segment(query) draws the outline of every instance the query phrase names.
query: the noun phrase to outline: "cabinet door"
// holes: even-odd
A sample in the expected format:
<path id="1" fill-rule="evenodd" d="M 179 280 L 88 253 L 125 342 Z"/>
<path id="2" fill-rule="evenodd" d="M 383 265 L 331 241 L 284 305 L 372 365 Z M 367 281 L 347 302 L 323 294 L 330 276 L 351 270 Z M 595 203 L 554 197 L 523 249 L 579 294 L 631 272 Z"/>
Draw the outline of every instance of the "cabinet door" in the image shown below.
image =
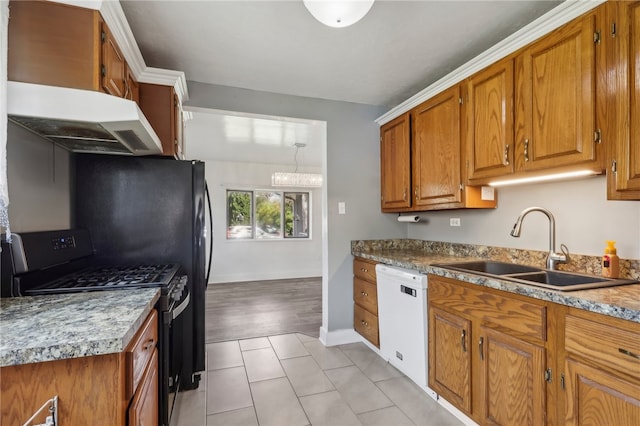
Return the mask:
<path id="1" fill-rule="evenodd" d="M 513 153 L 514 149 L 513 106 L 513 89 L 514 85 L 513 68 L 513 59 L 509 58 L 492 65 L 467 80 L 466 87 L 466 93 L 464 113 L 466 154 L 467 158 L 467 178 L 469 182 L 480 179 L 507 175 L 514 172 Z"/>
<path id="2" fill-rule="evenodd" d="M 573 21 L 535 43 L 516 58 L 516 159 L 516 170 L 541 170 L 560 166 L 585 165 L 596 162 L 596 144 L 594 137 L 596 130 L 596 44 L 593 37 L 596 32 L 596 13 L 592 12 L 583 18 Z"/>
<path id="3" fill-rule="evenodd" d="M 462 196 L 460 165 L 461 144 L 460 131 L 460 86 L 455 86 L 427 101 L 413 110 L 412 115 L 412 129 L 413 181 L 415 201 L 414 208 L 418 209 L 428 206 L 434 206 L 445 204 L 452 208 L 454 203 L 461 206 Z"/>
<path id="4" fill-rule="evenodd" d="M 607 39 L 610 82 L 614 96 L 610 97 L 609 110 L 613 112 L 609 124 L 611 131 L 608 135 L 613 148 L 609 163 L 610 169 L 608 179 L 608 199 L 640 200 L 640 1 L 620 1 L 608 3 L 610 15 L 609 20 L 610 25 L 615 25 L 616 33 Z"/>
<path id="5" fill-rule="evenodd" d="M 471 413 L 471 356 L 470 352 L 471 332 L 471 322 L 464 318 L 450 313 L 433 306 L 429 306 L 428 363 L 429 387 L 460 409 L 469 414 Z"/>
<path id="6" fill-rule="evenodd" d="M 103 21 L 101 24 L 102 56 L 101 64 L 102 86 L 104 91 L 112 95 L 120 97 L 125 97 L 126 87 L 126 62 L 109 29 Z"/>
<path id="7" fill-rule="evenodd" d="M 545 356 L 545 349 L 541 347 L 489 328 L 481 327 L 481 334 L 477 342 L 480 362 L 482 389 L 480 399 L 484 405 L 482 418 L 486 424 L 507 425 L 541 425 L 545 423 L 546 391 L 544 376 Z"/>
<path id="8" fill-rule="evenodd" d="M 157 351 L 156 349 L 148 365 L 142 380 L 132 400 L 129 408 L 128 421 L 128 426 L 153 426 L 158 425 L 159 417 L 159 406 L 158 397 L 159 393 L 158 374 L 158 362 Z"/>
<path id="9" fill-rule="evenodd" d="M 640 419 L 640 385 L 635 381 L 628 380 L 568 358 L 566 365 L 566 425 L 637 425 Z"/>
<path id="10" fill-rule="evenodd" d="M 411 207 L 411 164 L 410 157 L 411 153 L 410 138 L 410 114 L 406 113 L 381 127 L 380 145 L 381 165 L 381 205 L 382 211 L 392 211 Z"/>

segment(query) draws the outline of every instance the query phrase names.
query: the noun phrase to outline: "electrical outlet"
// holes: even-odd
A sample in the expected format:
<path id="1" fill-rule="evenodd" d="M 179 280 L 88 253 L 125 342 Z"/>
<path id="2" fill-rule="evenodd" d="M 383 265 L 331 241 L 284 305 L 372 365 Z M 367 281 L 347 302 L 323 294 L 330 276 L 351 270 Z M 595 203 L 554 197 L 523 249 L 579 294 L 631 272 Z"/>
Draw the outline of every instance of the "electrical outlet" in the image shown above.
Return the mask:
<path id="1" fill-rule="evenodd" d="M 460 227 L 461 225 L 461 219 L 459 218 L 450 218 L 450 226 L 453 227 Z"/>
<path id="2" fill-rule="evenodd" d="M 345 215 L 346 213 L 346 203 L 344 202 L 339 202 L 338 205 L 338 214 L 341 215 Z"/>

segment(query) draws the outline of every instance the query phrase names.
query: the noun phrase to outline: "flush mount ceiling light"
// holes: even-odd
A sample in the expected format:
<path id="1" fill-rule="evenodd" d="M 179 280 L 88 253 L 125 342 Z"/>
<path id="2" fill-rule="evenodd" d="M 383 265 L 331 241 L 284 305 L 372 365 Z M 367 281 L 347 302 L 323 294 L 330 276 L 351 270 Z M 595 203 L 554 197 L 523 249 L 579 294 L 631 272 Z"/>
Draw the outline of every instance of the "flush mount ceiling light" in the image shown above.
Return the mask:
<path id="1" fill-rule="evenodd" d="M 328 26 L 333 27 L 340 28 L 349 26 L 357 22 L 365 16 L 373 5 L 374 0 L 303 0 L 304 5 L 313 16 L 320 22 Z"/>
<path id="2" fill-rule="evenodd" d="M 298 163 L 297 156 L 300 148 L 303 148 L 307 145 L 303 143 L 294 143 L 296 150 L 294 155 L 295 169 L 293 173 L 287 172 L 274 172 L 272 175 L 272 186 L 281 187 L 322 187 L 322 175 L 314 173 L 298 173 Z"/>

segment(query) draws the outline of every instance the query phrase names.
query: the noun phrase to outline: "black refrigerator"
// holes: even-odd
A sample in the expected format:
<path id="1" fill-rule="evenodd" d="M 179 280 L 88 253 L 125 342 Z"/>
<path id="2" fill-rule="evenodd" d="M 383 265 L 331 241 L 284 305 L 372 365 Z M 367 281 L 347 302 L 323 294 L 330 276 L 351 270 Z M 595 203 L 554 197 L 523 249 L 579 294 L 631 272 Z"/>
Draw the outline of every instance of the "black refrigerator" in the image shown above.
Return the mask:
<path id="1" fill-rule="evenodd" d="M 107 155 L 77 154 L 74 159 L 75 166 L 72 173 L 74 214 L 73 220 L 75 227 L 89 229 L 97 261 L 103 264 L 161 263 L 179 263 L 187 274 L 191 300 L 183 315 L 183 369 L 180 381 L 181 390 L 198 388 L 201 372 L 205 370 L 205 294 L 211 259 L 206 259 L 206 231 L 211 214 L 209 199 L 205 198 L 206 186 L 203 161 L 181 161 L 166 157 L 138 157 Z"/>

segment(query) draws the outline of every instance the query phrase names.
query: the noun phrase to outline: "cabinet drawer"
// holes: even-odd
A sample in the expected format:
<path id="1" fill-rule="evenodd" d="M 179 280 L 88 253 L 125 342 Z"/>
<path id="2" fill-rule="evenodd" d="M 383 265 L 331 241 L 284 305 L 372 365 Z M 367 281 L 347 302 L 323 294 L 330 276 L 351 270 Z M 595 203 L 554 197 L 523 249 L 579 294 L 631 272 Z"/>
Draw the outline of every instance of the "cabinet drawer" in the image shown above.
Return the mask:
<path id="1" fill-rule="evenodd" d="M 157 345 L 158 340 L 157 317 L 157 311 L 153 310 L 149 315 L 128 347 L 125 352 L 126 366 L 126 381 L 125 390 L 127 399 L 132 397 L 140 382 Z"/>
<path id="2" fill-rule="evenodd" d="M 356 258 L 354 260 L 354 275 L 362 279 L 375 283 L 376 279 L 375 262 L 366 261 L 362 259 Z"/>
<path id="3" fill-rule="evenodd" d="M 489 289 L 478 290 L 464 286 L 461 282 L 429 274 L 428 300 L 453 311 L 478 318 L 485 322 L 493 324 L 499 327 L 512 330 L 524 336 L 527 336 L 546 341 L 546 307 L 525 301 L 502 292 Z"/>
<path id="4" fill-rule="evenodd" d="M 376 346 L 379 347 L 379 341 L 378 318 L 358 305 L 354 305 L 354 326 L 355 330 Z"/>
<path id="5" fill-rule="evenodd" d="M 583 318 L 567 314 L 565 321 L 565 347 L 568 352 L 581 355 L 593 361 L 621 372 L 626 375 L 630 375 L 636 378 L 640 378 L 640 324 L 630 322 L 625 329 Z"/>
<path id="6" fill-rule="evenodd" d="M 377 285 L 356 277 L 354 277 L 354 302 L 375 315 L 378 314 L 377 291 Z"/>

